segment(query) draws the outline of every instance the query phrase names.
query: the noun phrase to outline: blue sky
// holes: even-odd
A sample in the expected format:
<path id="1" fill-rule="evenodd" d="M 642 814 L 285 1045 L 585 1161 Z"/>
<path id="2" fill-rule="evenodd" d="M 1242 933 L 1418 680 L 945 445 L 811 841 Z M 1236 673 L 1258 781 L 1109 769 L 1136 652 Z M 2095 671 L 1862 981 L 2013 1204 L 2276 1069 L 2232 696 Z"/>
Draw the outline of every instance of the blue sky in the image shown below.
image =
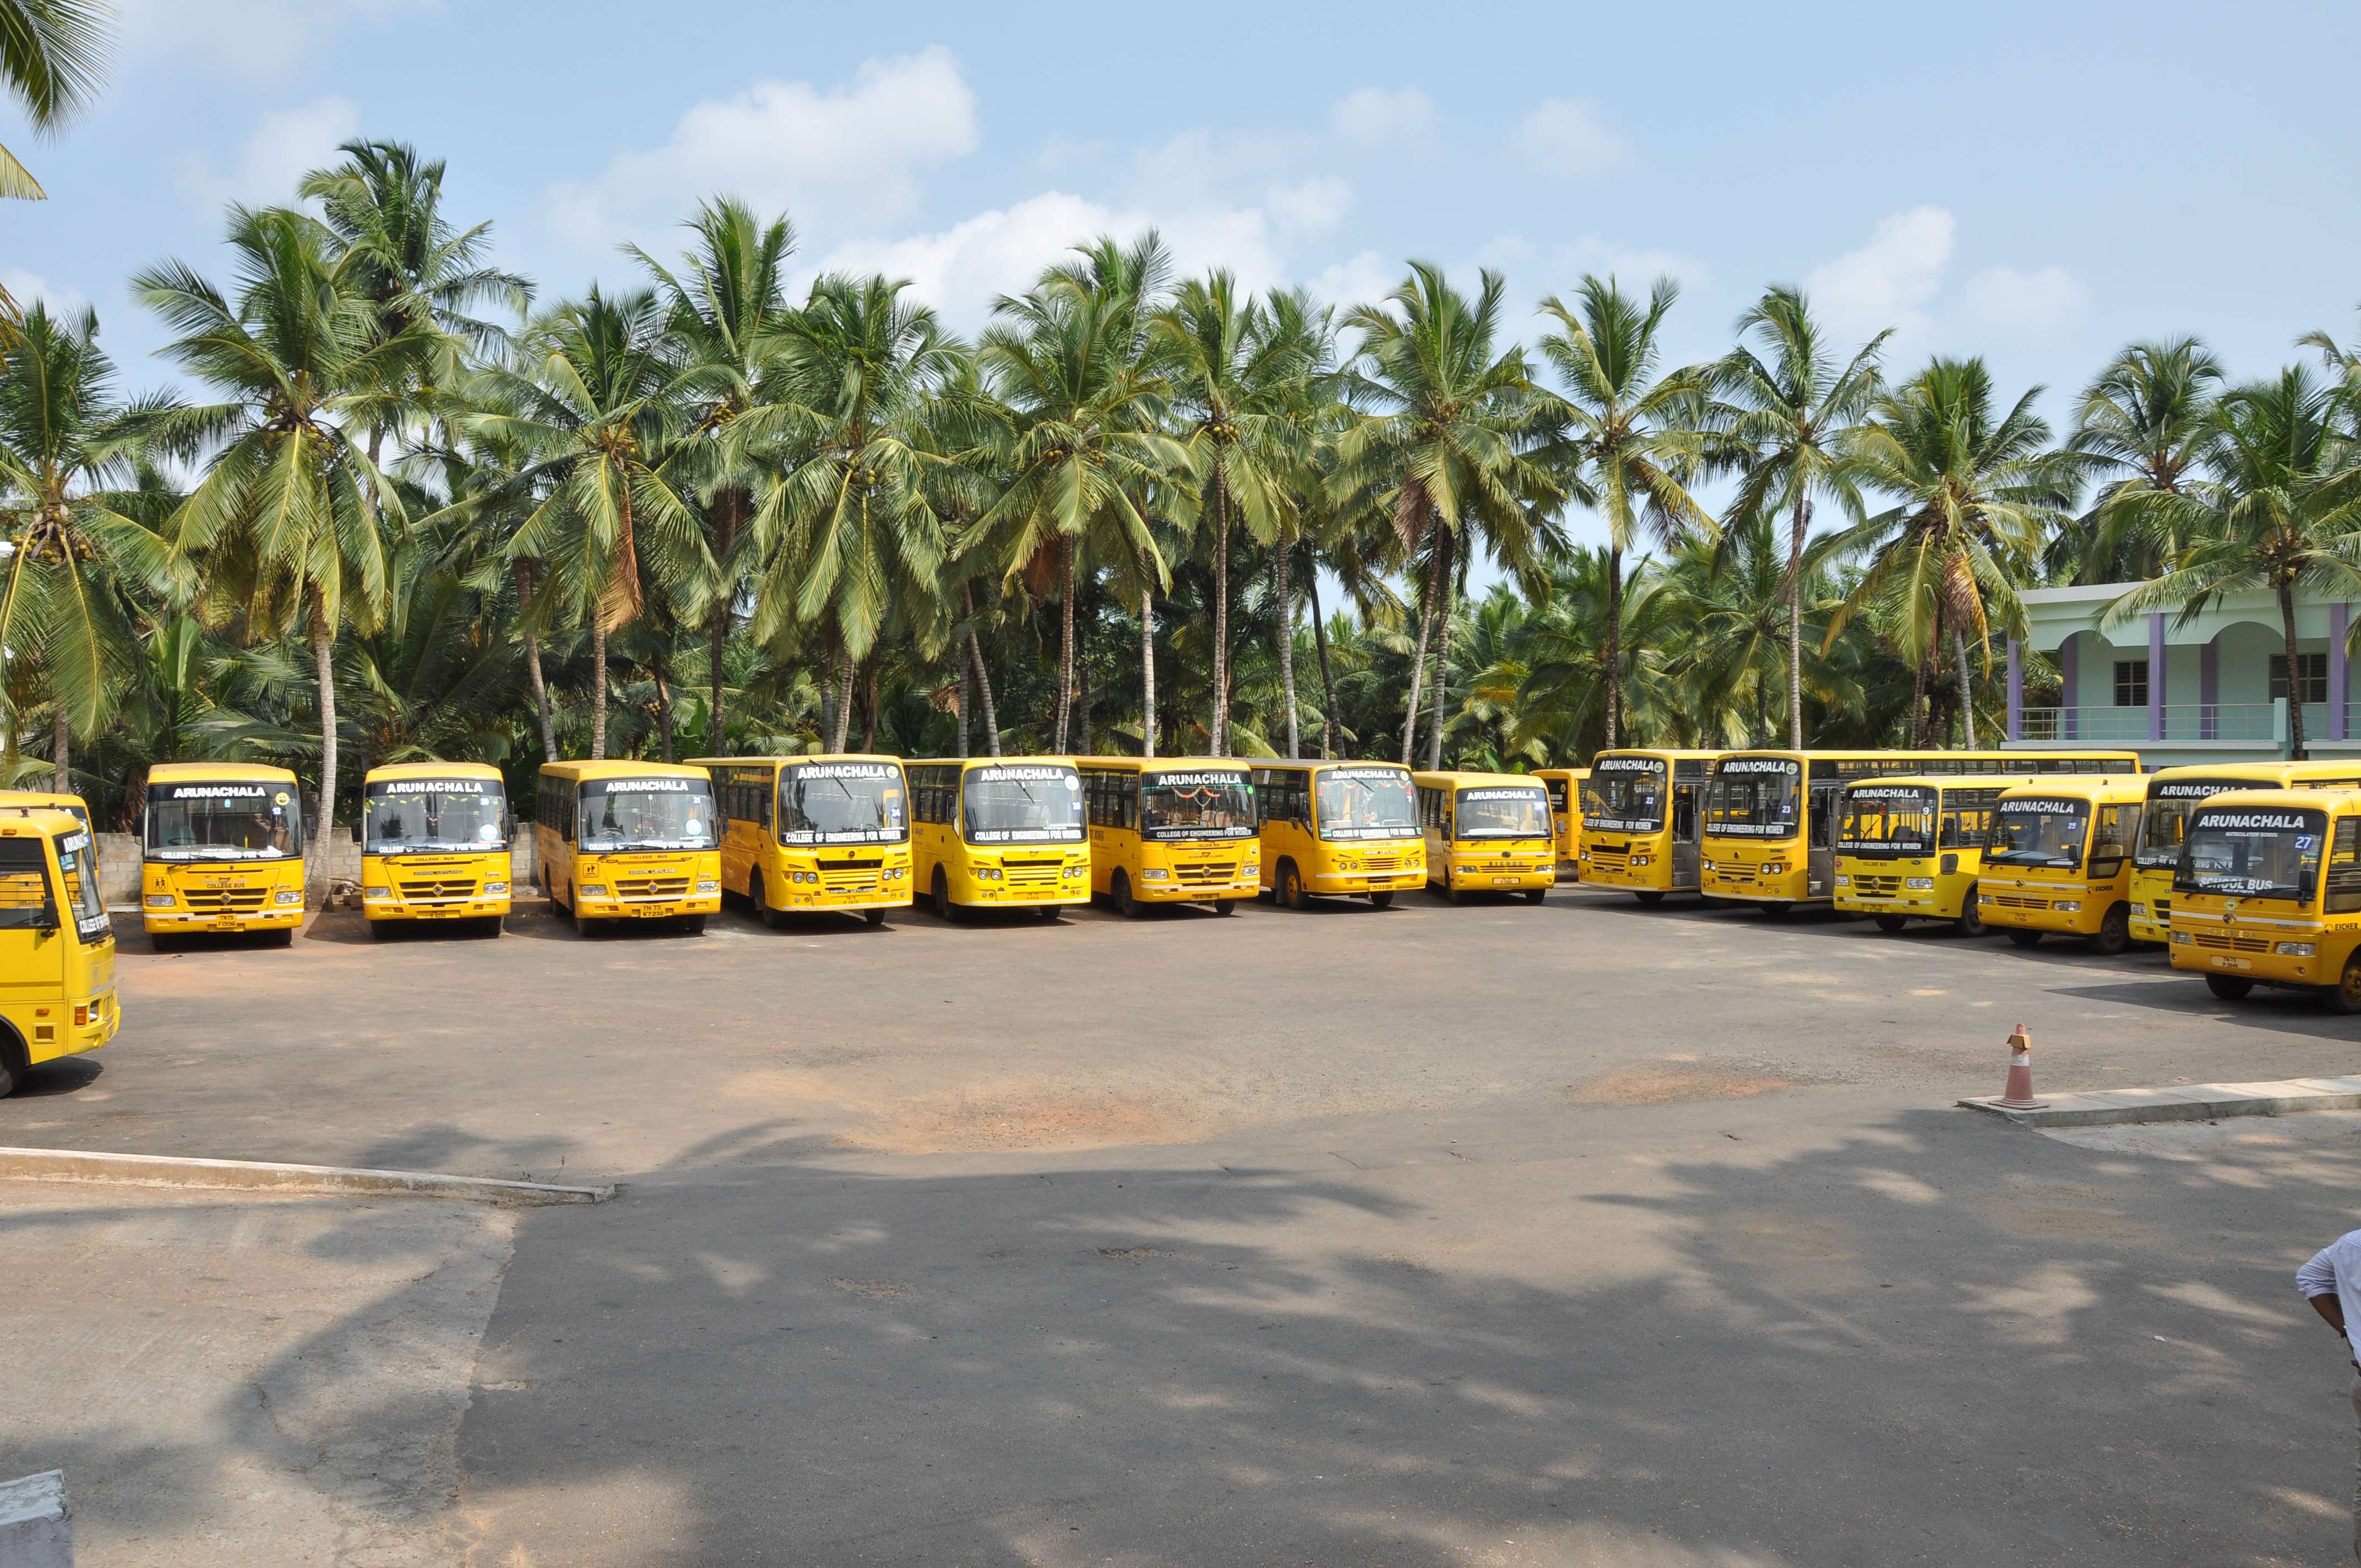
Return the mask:
<path id="1" fill-rule="evenodd" d="M 170 255 L 213 269 L 223 203 L 285 199 L 296 176 L 352 134 L 405 138 L 449 159 L 454 215 L 496 220 L 500 257 L 555 291 L 630 275 L 620 241 L 673 252 L 678 218 L 705 192 L 728 190 L 795 217 L 805 267 L 861 266 L 914 278 L 961 329 L 1071 240 L 1155 221 L 1188 265 L 1228 264 L 1251 282 L 1305 282 L 1348 302 L 1383 291 L 1411 256 L 1506 271 L 1520 333 L 1534 302 L 1592 269 L 1684 280 L 1671 345 L 1684 358 L 1719 352 L 1735 315 L 1771 280 L 1798 280 L 1847 333 L 1895 325 L 1897 367 L 1936 352 L 1984 352 L 2007 390 L 2046 381 L 2051 415 L 2113 348 L 2136 336 L 2202 334 L 2245 376 L 2274 369 L 2306 328 L 2361 336 L 2361 183 L 2343 71 L 2361 56 L 2361 9 L 2347 5 L 1594 5 L 1058 7 L 694 5 L 500 0 L 122 0 L 126 41 L 102 105 L 53 143 L 0 130 L 53 195 L 0 210 L 0 279 L 58 300 L 89 299 L 134 385 L 168 378 L 123 283 L 134 268 Z"/>

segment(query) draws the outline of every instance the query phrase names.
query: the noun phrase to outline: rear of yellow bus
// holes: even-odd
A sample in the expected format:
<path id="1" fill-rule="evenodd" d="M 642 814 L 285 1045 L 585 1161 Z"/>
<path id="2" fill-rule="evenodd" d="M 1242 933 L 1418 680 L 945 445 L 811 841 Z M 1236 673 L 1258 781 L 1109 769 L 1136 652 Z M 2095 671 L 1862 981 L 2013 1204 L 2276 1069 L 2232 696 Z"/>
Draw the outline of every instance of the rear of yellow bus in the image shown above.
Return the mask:
<path id="1" fill-rule="evenodd" d="M 1726 754 L 1716 762 L 1708 785 L 1700 886 L 1707 897 L 1753 902 L 1774 913 L 1789 908 L 1809 897 L 1809 867 L 1806 843 L 1806 759 L 1797 752 L 1755 752 Z"/>
<path id="2" fill-rule="evenodd" d="M 114 1036 L 121 1023 L 115 988 L 115 942 L 102 898 L 92 837 L 84 823 L 63 811 L 44 808 L 7 812 L 0 820 L 0 1097 L 15 1091 L 33 1065 L 99 1048 Z"/>
<path id="3" fill-rule="evenodd" d="M 616 762 L 586 768 L 577 784 L 577 837 L 572 847 L 572 877 L 568 894 L 578 929 L 588 930 L 609 922 L 673 921 L 689 932 L 699 932 L 720 905 L 719 832 L 710 779 L 702 769 L 650 763 Z"/>
<path id="4" fill-rule="evenodd" d="M 1429 850 L 1428 879 L 1457 903 L 1471 894 L 1519 894 L 1530 902 L 1540 903 L 1555 882 L 1554 841 L 1548 794 L 1539 782 L 1506 774 L 1421 774 L 1416 777 L 1422 788 L 1433 784 L 1448 791 L 1441 865 Z"/>
<path id="5" fill-rule="evenodd" d="M 770 843 L 758 860 L 759 886 L 750 879 L 750 896 L 767 923 L 783 913 L 838 913 L 859 915 L 870 927 L 884 926 L 894 912 L 909 908 L 913 901 L 911 831 L 907 784 L 900 760 L 883 755 L 837 755 L 794 761 L 780 765 Z"/>
<path id="6" fill-rule="evenodd" d="M 2130 945 L 2129 870 L 2147 782 L 2136 777 L 2053 775 L 2004 791 L 1998 803 L 1992 841 L 1983 856 L 1978 896 L 1982 918 L 2018 946 L 2032 947 L 2048 933 L 2083 938 L 2096 951 L 2114 956 Z"/>
<path id="7" fill-rule="evenodd" d="M 2273 790 L 2218 793 L 2192 811 L 2173 889 L 2169 952 L 2172 967 L 2202 973 L 2216 997 L 2242 1000 L 2258 984 L 2313 990 L 2333 1013 L 2361 1013 L 2361 799 L 2343 791 Z"/>
<path id="8" fill-rule="evenodd" d="M 1055 920 L 1065 907 L 1087 904 L 1091 896 L 1091 858 L 1079 770 L 1071 759 L 1041 757 L 968 762 L 961 770 L 954 823 L 938 830 L 946 840 L 936 871 L 936 893 L 954 908 L 1017 908 L 1034 911 L 1046 920 Z"/>
<path id="9" fill-rule="evenodd" d="M 500 773 L 484 764 L 428 763 L 391 765 L 372 770 L 363 781 L 362 905 L 369 932 L 378 938 L 405 923 L 459 923 L 475 935 L 498 936 L 511 906 L 512 824 Z"/>
<path id="10" fill-rule="evenodd" d="M 1548 768 L 1532 770 L 1530 776 L 1542 782 L 1548 793 L 1554 828 L 1554 853 L 1561 868 L 1580 881 L 1579 842 L 1583 814 L 1583 789 L 1591 771 L 1587 769 Z"/>
<path id="11" fill-rule="evenodd" d="M 142 906 L 144 929 L 159 947 L 187 935 L 258 933 L 277 945 L 289 944 L 304 914 L 303 826 L 294 774 L 282 770 L 227 764 L 158 764 L 149 773 L 143 813 Z"/>
<path id="12" fill-rule="evenodd" d="M 1229 914 L 1238 900 L 1255 898 L 1260 880 L 1260 857 L 1254 794 L 1246 767 L 1217 761 L 1142 764 L 1138 774 L 1139 807 L 1136 868 L 1124 867 L 1134 903 L 1202 903 Z M 1101 877 L 1093 851 L 1093 880 Z"/>
<path id="13" fill-rule="evenodd" d="M 1609 751 L 1596 755 L 1582 788 L 1583 804 L 1577 827 L 1576 873 L 1583 883 L 1632 891 L 1643 902 L 1655 903 L 1675 889 L 1670 810 L 1673 760 L 1637 751 Z"/>

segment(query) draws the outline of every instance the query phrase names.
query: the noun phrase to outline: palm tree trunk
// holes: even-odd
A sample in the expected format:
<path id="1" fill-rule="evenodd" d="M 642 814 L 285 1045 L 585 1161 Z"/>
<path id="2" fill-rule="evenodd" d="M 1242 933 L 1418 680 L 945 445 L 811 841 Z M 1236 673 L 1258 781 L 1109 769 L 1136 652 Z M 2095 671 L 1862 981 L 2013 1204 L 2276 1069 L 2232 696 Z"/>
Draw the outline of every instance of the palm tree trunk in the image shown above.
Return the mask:
<path id="1" fill-rule="evenodd" d="M 958 657 L 953 705 L 956 728 L 956 755 L 963 760 L 970 755 L 970 727 L 969 720 L 970 678 L 965 652 L 962 648 Z"/>
<path id="2" fill-rule="evenodd" d="M 2281 612 L 2286 650 L 2287 687 L 2290 714 L 2290 759 L 2296 761 L 2308 761 L 2302 713 L 2302 690 L 2291 587 L 2283 583 L 2278 587 L 2277 595 Z M 2152 671 L 2150 679 L 2158 678 Z"/>
<path id="3" fill-rule="evenodd" d="M 847 644 L 842 650 L 836 685 L 838 696 L 833 724 L 830 730 L 829 749 L 831 752 L 844 752 L 849 729 L 851 703 L 853 690 L 855 665 L 850 648 Z"/>
<path id="4" fill-rule="evenodd" d="M 594 606 L 592 626 L 593 673 L 591 728 L 589 761 L 600 761 L 606 757 L 608 691 L 607 651 L 608 630 L 602 608 Z"/>
<path id="5" fill-rule="evenodd" d="M 70 750 L 71 746 L 70 718 L 65 702 L 61 699 L 54 703 L 53 729 L 53 793 L 71 794 Z"/>
<path id="6" fill-rule="evenodd" d="M 725 575 L 722 598 L 714 609 L 708 631 L 708 663 L 709 708 L 708 741 L 711 756 L 730 756 L 726 732 L 725 658 L 727 637 L 733 611 L 736 584 Z M 718 509 L 715 554 L 717 560 L 726 561 L 735 538 L 739 493 L 734 488 L 724 492 Z"/>
<path id="7" fill-rule="evenodd" d="M 1293 654 L 1293 633 L 1296 620 L 1295 603 L 1290 579 L 1288 544 L 1283 537 L 1274 543 L 1274 561 L 1279 619 L 1279 648 L 1285 719 L 1286 756 L 1291 760 L 1300 757 L 1300 738 Z"/>
<path id="8" fill-rule="evenodd" d="M 1455 535 L 1446 529 L 1439 539 L 1441 588 L 1435 644 L 1435 665 L 1433 686 L 1433 708 L 1428 738 L 1428 766 L 1431 771 L 1441 769 L 1444 737 L 1447 665 L 1452 609 L 1455 588 L 1453 574 L 1453 558 Z"/>
<path id="9" fill-rule="evenodd" d="M 1604 746 L 1609 750 L 1619 746 L 1620 723 L 1620 676 L 1622 607 L 1622 588 L 1620 568 L 1621 552 L 1620 546 L 1609 543 L 1608 554 L 1608 609 L 1603 650 L 1606 688 L 1604 728 Z"/>
<path id="10" fill-rule="evenodd" d="M 1935 608 L 1935 620 L 1926 650 L 1916 661 L 1914 674 L 1914 703 L 1911 739 L 1912 749 L 1932 748 L 1934 732 L 1933 711 L 1935 703 L 1934 667 L 1939 665 L 1943 624 L 1942 607 L 1938 601 Z"/>
<path id="11" fill-rule="evenodd" d="M 881 673 L 873 662 L 870 669 L 865 693 L 864 738 L 863 752 L 873 752 L 880 717 L 881 699 L 880 695 Z"/>
<path id="12" fill-rule="evenodd" d="M 662 758 L 668 765 L 677 761 L 671 698 L 663 659 L 660 654 L 652 663 L 651 670 L 655 691 Z"/>
<path id="13" fill-rule="evenodd" d="M 1087 634 L 1092 622 L 1091 608 L 1085 603 L 1077 608 L 1074 708 L 1071 727 L 1074 750 L 1082 754 L 1093 754 L 1091 725 L 1093 704 L 1087 653 Z"/>
<path id="14" fill-rule="evenodd" d="M 314 654 L 322 742 L 322 762 L 317 832 L 324 907 L 333 864 L 333 839 L 338 753 L 333 670 L 334 627 L 330 624 L 323 594 L 315 586 L 311 591 L 311 639 Z"/>
<path id="15" fill-rule="evenodd" d="M 1154 638 L 1155 627 L 1152 589 L 1143 587 L 1141 594 L 1141 656 L 1143 681 L 1142 756 L 1153 759 L 1157 754 L 1157 735 L 1156 679 Z"/>
<path id="16" fill-rule="evenodd" d="M 1060 755 L 1065 751 L 1073 692 L 1074 657 L 1074 606 L 1075 545 L 1071 536 L 1061 541 L 1060 666 L 1053 729 L 1052 752 Z"/>
<path id="17" fill-rule="evenodd" d="M 1800 491 L 1795 502 L 1787 576 L 1787 592 L 1789 617 L 1788 724 L 1790 748 L 1799 750 L 1803 747 L 1801 689 L 1802 659 L 1800 596 L 1802 562 L 1811 511 L 1807 497 Z"/>
<path id="18" fill-rule="evenodd" d="M 1952 635 L 1958 668 L 1958 680 L 1963 721 L 1963 737 L 1964 748 L 1971 751 L 1977 748 L 1977 740 L 1967 655 L 1962 633 L 1955 627 Z"/>
<path id="19" fill-rule="evenodd" d="M 552 707 L 542 663 L 538 637 L 528 630 L 521 633 L 524 648 L 529 681 L 534 698 L 545 761 L 556 761 Z M 515 565 L 521 609 L 530 597 L 533 585 L 533 570 L 530 563 L 520 559 Z"/>
<path id="20" fill-rule="evenodd" d="M 988 754 L 995 757 L 1002 754 L 994 700 L 979 638 L 972 625 L 973 609 L 970 587 L 961 584 L 962 608 L 971 623 L 966 639 L 968 652 L 976 683 L 980 703 L 979 714 L 983 725 Z"/>
<path id="21" fill-rule="evenodd" d="M 1311 569 L 1307 576 L 1307 592 L 1315 641 L 1315 649 L 1323 686 L 1323 708 L 1322 718 L 1321 753 L 1323 760 L 1334 757 L 1334 739 L 1336 696 L 1323 609 L 1318 594 L 1317 573 L 1318 567 L 1316 554 L 1310 563 Z"/>
<path id="22" fill-rule="evenodd" d="M 1413 758 L 1418 715 L 1437 587 L 1436 569 L 1440 563 L 1439 547 L 1437 554 L 1431 558 L 1428 578 L 1422 598 L 1418 638 L 1407 697 L 1400 761 L 1408 766 Z"/>
<path id="23" fill-rule="evenodd" d="M 1213 655 L 1213 712 L 1208 729 L 1209 755 L 1221 756 L 1228 755 L 1229 681 L 1227 624 L 1228 614 L 1226 492 L 1221 471 L 1217 466 L 1214 478 L 1216 507 L 1216 533 L 1214 557 L 1214 635 Z"/>

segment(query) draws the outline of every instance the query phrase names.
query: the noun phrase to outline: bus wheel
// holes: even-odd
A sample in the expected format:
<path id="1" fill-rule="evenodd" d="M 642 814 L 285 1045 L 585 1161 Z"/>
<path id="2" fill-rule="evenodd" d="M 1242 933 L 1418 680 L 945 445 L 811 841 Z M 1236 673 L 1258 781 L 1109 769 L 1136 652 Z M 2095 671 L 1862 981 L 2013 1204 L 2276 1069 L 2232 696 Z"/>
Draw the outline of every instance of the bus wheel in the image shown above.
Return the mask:
<path id="1" fill-rule="evenodd" d="M 1464 905 L 1467 901 L 1467 893 L 1446 872 L 1445 880 L 1443 889 L 1443 896 L 1454 905 Z"/>
<path id="2" fill-rule="evenodd" d="M 684 916 L 681 922 L 681 928 L 686 934 L 693 936 L 701 935 L 706 931 L 708 916 L 701 914 Z"/>
<path id="3" fill-rule="evenodd" d="M 364 920 L 372 940 L 382 941 L 388 938 L 390 922 L 379 920 Z"/>
<path id="4" fill-rule="evenodd" d="M 1290 861 L 1283 861 L 1277 871 L 1275 884 L 1275 903 L 1291 910 L 1301 911 L 1308 907 L 1308 898 L 1295 864 Z"/>
<path id="5" fill-rule="evenodd" d="M 1137 898 L 1126 870 L 1118 869 L 1114 879 L 1113 896 L 1119 912 L 1125 918 L 1137 918 L 1142 911 L 1142 907 Z"/>
<path id="6" fill-rule="evenodd" d="M 2205 978 L 2208 988 L 2214 996 L 2226 1001 L 2239 1001 L 2248 996 L 2254 989 L 2255 981 L 2232 976 L 2208 973 Z"/>
<path id="7" fill-rule="evenodd" d="M 1060 922 L 1062 913 L 1062 907 L 1055 905 L 1038 906 L 1036 910 L 1037 916 L 1045 924 L 1055 924 Z"/>
<path id="8" fill-rule="evenodd" d="M 1775 921 L 1784 920 L 1792 911 L 1792 905 L 1784 902 L 1763 902 L 1757 905 L 1758 909 L 1766 918 Z"/>
<path id="9" fill-rule="evenodd" d="M 1212 906 L 1217 916 L 1227 916 L 1235 915 L 1236 905 L 1236 900 L 1215 900 Z"/>
<path id="10" fill-rule="evenodd" d="M 1954 923 L 1956 933 L 1962 938 L 1980 938 L 1987 934 L 1988 928 L 1982 920 L 1976 904 L 1974 893 L 1971 891 L 1964 901 L 1962 911 Z"/>
<path id="11" fill-rule="evenodd" d="M 573 912 L 573 921 L 577 936 L 586 940 L 593 938 L 598 934 L 604 923 L 580 913 L 578 906 Z"/>
<path id="12" fill-rule="evenodd" d="M 947 872 L 939 865 L 935 870 L 930 886 L 930 895 L 938 916 L 948 922 L 959 918 L 954 904 L 950 897 Z"/>
<path id="13" fill-rule="evenodd" d="M 780 929 L 785 925 L 785 912 L 774 907 L 767 899 L 767 892 L 762 874 L 758 872 L 752 874 L 749 885 L 749 898 L 754 912 L 767 928 Z"/>
<path id="14" fill-rule="evenodd" d="M 1378 910 L 1389 908 L 1393 901 L 1395 895 L 1392 891 L 1372 892 L 1368 896 L 1372 907 Z"/>
<path id="15" fill-rule="evenodd" d="M 1661 904 L 1666 896 L 1665 892 L 1659 890 L 1635 891 L 1634 897 L 1644 905 L 1653 905 Z"/>
<path id="16" fill-rule="evenodd" d="M 1879 914 L 1874 916 L 1874 923 L 1879 930 L 1891 934 L 1903 931 L 1907 924 L 1906 918 L 1899 915 L 1886 914 Z"/>
<path id="17" fill-rule="evenodd" d="M 887 923 L 888 911 L 882 909 L 874 909 L 863 912 L 866 924 L 872 927 L 884 927 Z"/>
<path id="18" fill-rule="evenodd" d="M 2036 947 L 2041 940 L 2042 934 L 2038 930 L 2020 929 L 2009 929 L 2005 934 L 2009 941 L 2017 948 L 2029 948 Z"/>
<path id="19" fill-rule="evenodd" d="M 2092 950 L 2105 956 L 2118 956 L 2127 950 L 2130 945 L 2127 906 L 2119 902 L 2111 905 L 2103 916 L 2099 932 L 2089 940 Z"/>
<path id="20" fill-rule="evenodd" d="M 2339 982 L 2323 989 L 2323 1001 L 2329 1012 L 2342 1016 L 2361 1013 L 2361 953 L 2356 953 L 2345 966 Z"/>
<path id="21" fill-rule="evenodd" d="M 294 929 L 290 927 L 281 927 L 267 933 L 264 938 L 264 944 L 269 947 L 282 948 L 291 947 L 295 935 Z"/>
<path id="22" fill-rule="evenodd" d="M 1543 888 L 1535 888 L 1523 891 L 1523 896 L 1528 903 L 1534 904 L 1542 904 L 1544 900 L 1547 890 Z"/>
<path id="23" fill-rule="evenodd" d="M 181 939 L 176 935 L 159 932 L 149 934 L 150 949 L 158 954 L 179 952 L 181 948 Z"/>
<path id="24" fill-rule="evenodd" d="M 478 935 L 484 938 L 496 938 L 501 936 L 504 930 L 504 917 L 496 915 L 482 917 L 478 923 Z"/>
<path id="25" fill-rule="evenodd" d="M 21 1049 L 4 1028 L 0 1028 L 0 1099 L 5 1099 L 25 1085 L 28 1078 L 28 1066 Z"/>

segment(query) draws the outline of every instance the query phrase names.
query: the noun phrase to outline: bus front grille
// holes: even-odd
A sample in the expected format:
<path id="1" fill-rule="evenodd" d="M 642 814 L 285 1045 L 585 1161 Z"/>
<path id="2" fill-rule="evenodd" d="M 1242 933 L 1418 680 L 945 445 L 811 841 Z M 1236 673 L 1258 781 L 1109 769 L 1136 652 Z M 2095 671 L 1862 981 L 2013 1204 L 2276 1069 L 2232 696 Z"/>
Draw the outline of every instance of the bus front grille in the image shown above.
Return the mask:
<path id="1" fill-rule="evenodd" d="M 1866 876 L 1855 874 L 1850 883 L 1856 895 L 1869 897 L 1894 897 L 1901 889 L 1901 878 L 1890 876 Z"/>
<path id="2" fill-rule="evenodd" d="M 1399 856 L 1373 856 L 1364 859 L 1362 870 L 1371 872 L 1392 872 L 1400 869 L 1401 862 Z"/>
<path id="3" fill-rule="evenodd" d="M 1027 864 L 1003 862 L 1004 881 L 1012 887 L 1033 888 L 1056 885 L 1063 873 L 1061 862 L 1052 862 Z"/>
<path id="4" fill-rule="evenodd" d="M 1177 867 L 1177 879 L 1183 883 L 1226 883 L 1235 879 L 1236 861 L 1210 862 Z"/>
<path id="5" fill-rule="evenodd" d="M 839 871 L 875 871 L 884 865 L 882 858 L 850 859 L 830 862 L 821 868 L 823 873 Z"/>
<path id="6" fill-rule="evenodd" d="M 398 884 L 399 896 L 409 901 L 424 901 L 463 899 L 471 898 L 477 890 L 474 878 L 455 880 L 405 882 Z"/>
<path id="7" fill-rule="evenodd" d="M 625 880 L 619 878 L 615 884 L 616 897 L 625 901 L 652 901 L 675 899 L 687 896 L 690 889 L 690 881 L 686 876 Z"/>
<path id="8" fill-rule="evenodd" d="M 2000 906 L 2028 910 L 2047 910 L 2050 905 L 2050 901 L 2045 896 L 2004 892 L 1995 894 L 1992 902 Z"/>
<path id="9" fill-rule="evenodd" d="M 2172 902 L 2169 900 L 2158 899 L 2152 902 L 2151 905 L 2152 916 L 2156 923 L 2162 925 L 2168 922 Z"/>
<path id="10" fill-rule="evenodd" d="M 2255 953 L 2266 952 L 2270 945 L 2268 938 L 2238 936 L 2229 931 L 2200 927 L 2194 933 L 2195 945 L 2212 949 Z"/>
<path id="11" fill-rule="evenodd" d="M 1628 853 L 1623 851 L 1609 851 L 1593 849 L 1589 862 L 1596 872 L 1621 874 L 1628 870 Z"/>
<path id="12" fill-rule="evenodd" d="M 214 889 L 188 891 L 182 896 L 192 911 L 213 913 L 252 913 L 263 908 L 269 893 L 266 888 L 247 889 Z"/>
<path id="13" fill-rule="evenodd" d="M 879 891 L 879 880 L 874 871 L 843 871 L 831 867 L 821 871 L 820 877 L 825 891 L 831 894 L 873 894 Z M 877 862 L 866 862 L 873 867 Z"/>

